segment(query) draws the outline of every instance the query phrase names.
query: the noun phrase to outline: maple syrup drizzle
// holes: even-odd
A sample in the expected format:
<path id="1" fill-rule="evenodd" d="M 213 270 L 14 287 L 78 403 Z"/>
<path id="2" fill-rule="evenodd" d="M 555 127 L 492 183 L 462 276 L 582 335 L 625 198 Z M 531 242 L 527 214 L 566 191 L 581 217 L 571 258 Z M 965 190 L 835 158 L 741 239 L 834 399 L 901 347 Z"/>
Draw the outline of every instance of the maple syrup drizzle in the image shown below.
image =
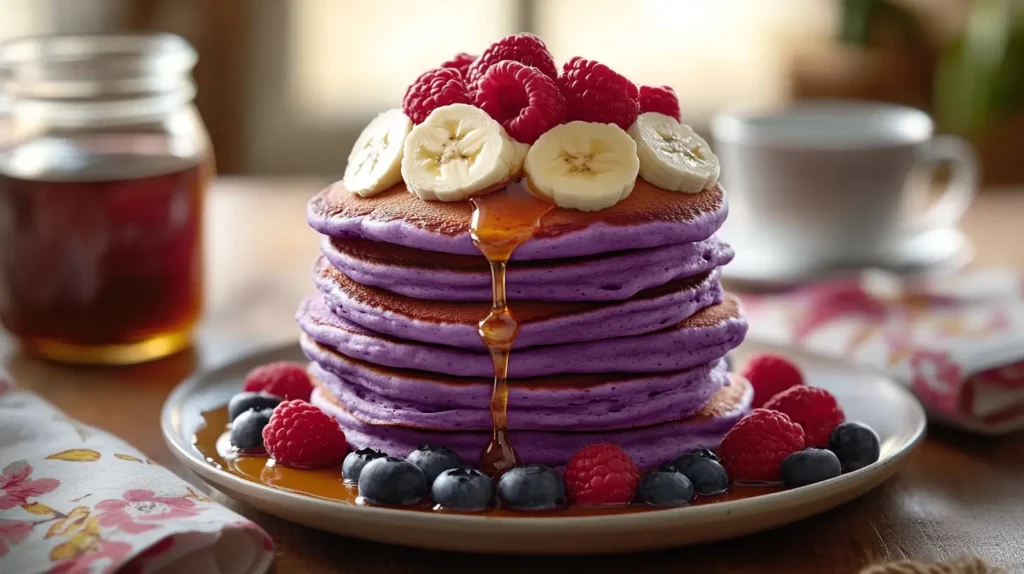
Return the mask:
<path id="1" fill-rule="evenodd" d="M 492 306 L 489 315 L 478 324 L 478 331 L 492 358 L 494 369 L 494 383 L 490 407 L 492 422 L 492 438 L 481 457 L 480 465 L 482 472 L 496 478 L 520 463 L 508 434 L 507 414 L 508 394 L 507 375 L 510 352 L 519 329 L 519 324 L 508 307 L 506 297 L 506 269 L 508 260 L 515 249 L 531 238 L 540 226 L 542 217 L 555 206 L 538 198 L 528 191 L 524 184 L 513 184 L 503 190 L 471 199 L 474 207 L 471 225 L 471 235 L 475 245 L 489 261 L 492 280 Z"/>

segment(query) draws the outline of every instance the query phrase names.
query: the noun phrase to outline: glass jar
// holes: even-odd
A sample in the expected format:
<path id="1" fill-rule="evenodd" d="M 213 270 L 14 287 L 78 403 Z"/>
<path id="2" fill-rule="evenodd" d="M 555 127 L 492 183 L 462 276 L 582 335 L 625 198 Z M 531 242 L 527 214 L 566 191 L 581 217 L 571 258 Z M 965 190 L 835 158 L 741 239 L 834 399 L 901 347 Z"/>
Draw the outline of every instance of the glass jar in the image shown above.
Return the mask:
<path id="1" fill-rule="evenodd" d="M 62 36 L 19 39 L 0 46 L 0 60 L 8 70 L 7 87 L 10 104 L 7 141 L 0 150 L 0 321 L 30 352 L 65 363 L 128 364 L 159 358 L 187 348 L 202 307 L 202 214 L 205 189 L 214 169 L 209 137 L 192 103 L 195 92 L 191 72 L 196 62 L 195 50 L 179 36 L 164 35 Z"/>

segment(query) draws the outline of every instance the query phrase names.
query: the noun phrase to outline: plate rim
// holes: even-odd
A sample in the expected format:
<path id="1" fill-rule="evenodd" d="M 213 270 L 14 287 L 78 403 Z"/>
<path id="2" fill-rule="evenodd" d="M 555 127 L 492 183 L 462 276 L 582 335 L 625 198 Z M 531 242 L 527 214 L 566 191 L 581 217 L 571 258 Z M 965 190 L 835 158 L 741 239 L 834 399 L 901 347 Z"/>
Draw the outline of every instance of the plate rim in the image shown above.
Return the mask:
<path id="1" fill-rule="evenodd" d="M 894 388 L 917 414 L 917 422 L 911 436 L 901 448 L 875 464 L 814 485 L 712 504 L 665 509 L 659 511 L 587 516 L 531 516 L 497 517 L 484 514 L 446 514 L 426 512 L 412 512 L 403 509 L 356 505 L 289 491 L 255 483 L 214 467 L 205 460 L 191 442 L 180 436 L 173 421 L 175 411 L 191 391 L 219 372 L 232 368 L 238 363 L 261 356 L 285 353 L 298 347 L 297 341 L 251 348 L 208 368 L 198 370 L 178 384 L 168 396 L 161 409 L 160 424 L 165 443 L 176 459 L 214 488 L 222 489 L 222 483 L 256 498 L 268 493 L 285 501 L 304 505 L 313 503 L 330 507 L 341 518 L 355 512 L 366 518 L 400 520 L 411 526 L 431 527 L 440 524 L 451 526 L 507 530 L 523 528 L 536 532 L 538 526 L 555 530 L 567 527 L 613 529 L 626 528 L 670 522 L 681 513 L 694 520 L 722 514 L 742 515 L 757 511 L 767 503 L 774 507 L 794 505 L 844 490 L 862 480 L 869 480 L 885 468 L 901 464 L 920 444 L 926 435 L 927 419 L 924 409 L 909 389 L 882 373 L 798 349 L 756 341 L 750 342 L 759 346 L 861 372 L 886 381 Z M 895 470 L 880 479 L 879 484 L 890 478 Z"/>

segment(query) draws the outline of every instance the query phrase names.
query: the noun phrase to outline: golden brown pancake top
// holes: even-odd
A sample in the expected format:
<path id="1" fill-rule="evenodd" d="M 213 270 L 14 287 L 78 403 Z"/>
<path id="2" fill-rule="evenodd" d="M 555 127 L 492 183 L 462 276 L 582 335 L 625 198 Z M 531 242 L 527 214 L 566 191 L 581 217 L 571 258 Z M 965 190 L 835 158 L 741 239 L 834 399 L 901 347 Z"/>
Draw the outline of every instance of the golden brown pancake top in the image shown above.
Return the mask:
<path id="1" fill-rule="evenodd" d="M 489 313 L 492 304 L 486 301 L 438 301 L 418 299 L 398 294 L 381 288 L 360 284 L 339 271 L 322 256 L 317 261 L 315 273 L 325 282 L 337 287 L 349 297 L 369 307 L 389 311 L 410 319 L 422 322 L 475 325 Z M 521 324 L 525 324 L 583 312 L 600 307 L 628 304 L 635 301 L 655 298 L 673 293 L 694 289 L 711 280 L 711 272 L 690 277 L 677 279 L 660 286 L 644 290 L 627 300 L 606 302 L 559 302 L 515 301 L 509 302 L 509 308 Z"/>
<path id="2" fill-rule="evenodd" d="M 718 211 L 723 206 L 724 194 L 720 184 L 696 194 L 673 192 L 658 188 L 638 178 L 629 197 L 612 207 L 594 212 L 556 208 L 546 214 L 535 238 L 555 237 L 584 229 L 596 223 L 624 227 L 657 221 L 681 223 L 692 221 L 704 214 Z M 365 198 L 346 190 L 341 182 L 337 182 L 320 192 L 310 203 L 310 209 L 324 219 L 338 218 L 345 219 L 364 217 L 377 222 L 400 220 L 435 234 L 456 236 L 469 233 L 473 207 L 470 201 L 449 202 L 425 201 L 408 192 L 403 182 L 375 196 Z"/>

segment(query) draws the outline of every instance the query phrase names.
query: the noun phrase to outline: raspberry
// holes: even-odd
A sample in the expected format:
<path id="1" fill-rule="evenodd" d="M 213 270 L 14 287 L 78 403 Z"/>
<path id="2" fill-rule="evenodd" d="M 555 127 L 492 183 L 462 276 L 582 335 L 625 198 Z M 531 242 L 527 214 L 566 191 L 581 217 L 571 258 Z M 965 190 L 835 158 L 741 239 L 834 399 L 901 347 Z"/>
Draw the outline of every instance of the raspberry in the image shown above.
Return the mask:
<path id="1" fill-rule="evenodd" d="M 639 112 L 639 94 L 636 85 L 623 76 L 615 72 L 608 67 L 595 61 L 575 57 L 564 65 L 562 74 L 557 80 L 559 88 L 566 100 L 568 121 L 582 120 L 587 122 L 612 123 L 625 130 L 634 122 Z"/>
<path id="2" fill-rule="evenodd" d="M 793 364 L 783 357 L 766 353 L 757 355 L 747 363 L 742 374 L 749 380 L 754 389 L 753 408 L 760 408 L 775 395 L 792 387 L 805 384 L 800 370 Z"/>
<path id="3" fill-rule="evenodd" d="M 781 480 L 781 468 L 783 460 L 789 455 L 804 449 L 804 434 L 802 428 L 788 418 L 785 414 L 764 409 L 755 409 L 752 413 L 735 425 L 724 437 L 718 451 L 722 464 L 733 481 L 742 482 L 777 482 Z"/>
<path id="4" fill-rule="evenodd" d="M 678 121 L 681 121 L 681 116 L 678 98 L 672 88 L 668 86 L 653 87 L 651 86 L 640 86 L 639 93 L 640 113 L 651 112 L 657 112 L 674 118 Z"/>
<path id="5" fill-rule="evenodd" d="M 776 395 L 765 404 L 763 408 L 778 411 L 786 415 L 804 429 L 806 446 L 824 448 L 828 446 L 831 433 L 837 426 L 845 421 L 845 416 L 833 395 L 821 388 L 802 386 L 796 386 Z"/>
<path id="6" fill-rule="evenodd" d="M 286 400 L 296 400 L 309 401 L 312 393 L 312 383 L 304 367 L 297 363 L 282 361 L 264 365 L 256 368 L 249 372 L 244 381 L 243 390 L 249 392 L 262 392 L 281 397 Z"/>
<path id="7" fill-rule="evenodd" d="M 618 445 L 607 443 L 586 446 L 575 453 L 567 464 L 564 476 L 564 481 L 569 498 L 576 505 L 607 505 L 628 504 L 633 498 L 635 489 L 640 478 L 639 470 L 626 452 Z"/>
<path id="8" fill-rule="evenodd" d="M 275 408 L 269 422 L 263 429 L 262 434 L 266 451 L 279 464 L 292 468 L 309 469 L 325 468 L 341 464 L 346 455 L 348 447 L 345 435 L 338 421 L 312 404 L 297 400 L 282 403 Z"/>
<path id="9" fill-rule="evenodd" d="M 489 68 L 480 81 L 478 90 L 475 94 L 475 104 L 504 126 L 508 133 L 519 142 L 532 144 L 545 132 L 563 122 L 565 118 L 565 102 L 554 81 L 536 69 L 508 59 L 498 63 Z"/>
<path id="10" fill-rule="evenodd" d="M 456 103 L 473 104 L 467 91 L 460 72 L 451 68 L 437 68 L 424 73 L 407 89 L 403 101 L 403 111 L 411 119 L 414 124 L 419 124 L 436 108 Z"/>
<path id="11" fill-rule="evenodd" d="M 557 78 L 557 69 L 554 60 L 543 41 L 536 36 L 528 33 L 522 33 L 508 36 L 491 45 L 471 64 L 466 72 L 466 85 L 472 93 L 479 89 L 479 83 L 489 68 L 500 61 L 511 60 L 536 68 L 542 73 L 553 80 Z"/>
<path id="12" fill-rule="evenodd" d="M 440 68 L 448 68 L 458 70 L 463 78 L 465 80 L 469 66 L 478 58 L 476 56 L 463 52 L 458 54 L 452 59 L 441 64 Z"/>

